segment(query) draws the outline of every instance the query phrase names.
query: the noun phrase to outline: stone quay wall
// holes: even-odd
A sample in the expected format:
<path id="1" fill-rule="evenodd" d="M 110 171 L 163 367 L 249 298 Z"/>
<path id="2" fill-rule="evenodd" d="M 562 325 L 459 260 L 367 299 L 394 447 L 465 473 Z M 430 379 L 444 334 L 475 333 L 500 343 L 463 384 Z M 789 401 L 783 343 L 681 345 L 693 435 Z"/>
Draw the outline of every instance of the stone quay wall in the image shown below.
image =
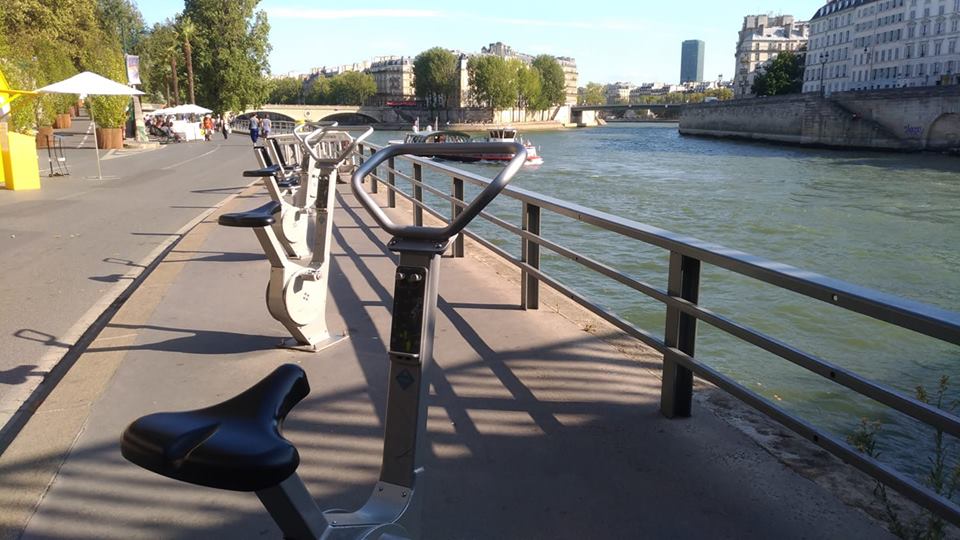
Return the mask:
<path id="1" fill-rule="evenodd" d="M 680 133 L 686 135 L 736 138 L 788 143 L 800 145 L 909 151 L 960 151 L 960 86 L 950 86 L 835 93 L 825 97 L 810 94 L 744 99 L 685 106 L 680 119 Z"/>

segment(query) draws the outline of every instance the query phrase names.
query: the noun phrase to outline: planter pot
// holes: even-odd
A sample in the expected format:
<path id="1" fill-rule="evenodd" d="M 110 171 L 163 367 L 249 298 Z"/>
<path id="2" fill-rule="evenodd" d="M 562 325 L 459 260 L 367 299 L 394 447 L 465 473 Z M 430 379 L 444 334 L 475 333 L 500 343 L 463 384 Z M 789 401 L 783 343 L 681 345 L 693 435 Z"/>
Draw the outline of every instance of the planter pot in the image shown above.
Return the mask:
<path id="1" fill-rule="evenodd" d="M 63 129 L 70 128 L 72 124 L 72 121 L 69 114 L 58 114 L 54 122 L 53 127 L 55 129 Z"/>
<path id="2" fill-rule="evenodd" d="M 47 148 L 52 146 L 53 128 L 50 126 L 44 126 L 40 127 L 36 136 L 36 144 L 37 148 Z"/>
<path id="3" fill-rule="evenodd" d="M 103 128 L 97 127 L 96 133 L 98 148 L 103 149 L 121 149 L 123 146 L 123 128 Z"/>

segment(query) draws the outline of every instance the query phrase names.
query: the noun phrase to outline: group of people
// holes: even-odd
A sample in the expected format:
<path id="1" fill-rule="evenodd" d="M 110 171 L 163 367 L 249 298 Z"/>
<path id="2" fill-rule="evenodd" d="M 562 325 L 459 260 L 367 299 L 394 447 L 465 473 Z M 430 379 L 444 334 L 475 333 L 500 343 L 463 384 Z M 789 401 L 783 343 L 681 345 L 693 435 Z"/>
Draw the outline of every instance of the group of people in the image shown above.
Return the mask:
<path id="1" fill-rule="evenodd" d="M 272 127 L 272 123 L 269 116 L 263 115 L 261 118 L 261 115 L 253 114 L 249 120 L 249 132 L 252 141 L 255 145 L 260 137 L 266 138 L 269 137 Z"/>
<path id="2" fill-rule="evenodd" d="M 225 114 L 214 117 L 208 114 L 201 118 L 196 115 L 185 115 L 184 121 L 194 124 L 199 123 L 205 141 L 211 141 L 214 133 L 220 132 L 226 140 L 232 131 L 229 115 Z M 174 129 L 174 124 L 177 115 L 155 115 L 147 120 L 147 127 L 152 134 L 180 143 L 184 138 L 182 134 Z"/>

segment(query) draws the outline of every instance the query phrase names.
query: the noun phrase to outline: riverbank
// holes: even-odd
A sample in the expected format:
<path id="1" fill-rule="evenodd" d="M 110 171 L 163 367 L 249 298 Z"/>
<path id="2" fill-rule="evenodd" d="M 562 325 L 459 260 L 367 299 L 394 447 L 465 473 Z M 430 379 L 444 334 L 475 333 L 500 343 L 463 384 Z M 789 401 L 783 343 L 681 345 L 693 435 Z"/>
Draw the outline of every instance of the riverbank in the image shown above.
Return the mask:
<path id="1" fill-rule="evenodd" d="M 679 131 L 684 135 L 766 141 L 804 146 L 854 149 L 956 152 L 960 147 L 960 86 L 878 90 L 866 92 L 838 92 L 825 97 L 814 94 L 807 94 L 743 99 L 721 102 L 687 105 L 681 113 Z"/>

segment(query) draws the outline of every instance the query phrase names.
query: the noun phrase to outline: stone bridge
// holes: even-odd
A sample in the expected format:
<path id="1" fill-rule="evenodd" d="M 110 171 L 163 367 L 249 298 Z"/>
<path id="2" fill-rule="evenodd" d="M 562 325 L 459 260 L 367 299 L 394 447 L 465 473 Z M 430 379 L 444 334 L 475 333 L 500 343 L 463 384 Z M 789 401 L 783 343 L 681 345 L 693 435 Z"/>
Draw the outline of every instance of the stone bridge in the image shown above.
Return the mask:
<path id="1" fill-rule="evenodd" d="M 351 124 L 401 124 L 408 125 L 416 118 L 415 111 L 408 112 L 396 107 L 335 105 L 280 105 L 268 104 L 258 108 L 245 110 L 241 115 L 253 113 L 271 113 L 274 120 L 286 120 L 294 122 L 309 121 L 336 121 L 344 125 Z"/>

